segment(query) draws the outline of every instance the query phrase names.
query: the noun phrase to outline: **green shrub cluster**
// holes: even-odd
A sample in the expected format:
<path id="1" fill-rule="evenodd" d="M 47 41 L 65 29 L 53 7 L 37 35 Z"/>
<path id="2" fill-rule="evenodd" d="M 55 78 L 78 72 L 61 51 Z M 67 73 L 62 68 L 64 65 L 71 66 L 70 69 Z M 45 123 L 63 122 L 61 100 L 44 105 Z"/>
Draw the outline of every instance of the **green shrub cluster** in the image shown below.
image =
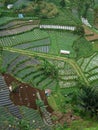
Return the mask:
<path id="1" fill-rule="evenodd" d="M 93 48 L 89 41 L 88 41 L 83 37 L 78 38 L 76 41 L 73 42 L 73 48 L 76 53 L 77 58 L 83 57 L 87 57 L 91 55 L 92 55 L 93 51 Z"/>
<path id="2" fill-rule="evenodd" d="M 14 8 L 14 10 L 19 12 L 26 13 L 27 15 L 27 13 L 33 16 L 39 16 L 41 18 L 50 18 L 54 17 L 58 14 L 58 10 L 56 6 L 57 5 L 52 4 L 54 3 L 43 2 L 45 1 L 40 1 L 38 2 L 33 2 L 27 5 L 23 3 L 21 6 L 17 7 Z"/>

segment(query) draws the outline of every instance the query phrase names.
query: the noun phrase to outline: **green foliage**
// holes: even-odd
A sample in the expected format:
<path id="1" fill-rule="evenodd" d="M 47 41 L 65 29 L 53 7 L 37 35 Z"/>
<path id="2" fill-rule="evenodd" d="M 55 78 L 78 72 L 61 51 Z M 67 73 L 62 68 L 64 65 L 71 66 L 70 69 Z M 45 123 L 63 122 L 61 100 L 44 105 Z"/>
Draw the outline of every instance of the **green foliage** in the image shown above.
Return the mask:
<path id="1" fill-rule="evenodd" d="M 2 16 L 2 12 L 3 12 L 1 8 L 0 10 L 0 18 Z"/>
<path id="2" fill-rule="evenodd" d="M 65 0 L 61 0 L 60 3 L 61 7 L 65 7 L 66 5 Z"/>
<path id="3" fill-rule="evenodd" d="M 19 85 L 18 83 L 12 82 L 11 84 L 12 88 L 12 92 L 17 92 Z"/>
<path id="4" fill-rule="evenodd" d="M 47 38 L 48 36 L 47 32 L 43 31 L 44 30 L 34 29 L 34 30 L 20 34 L 14 35 L 14 39 L 13 36 L 4 37 L 0 39 L 1 44 L 3 40 L 3 44 L 4 42 L 3 46 L 5 44 L 6 47 L 7 45 L 7 44 L 11 46 L 11 47 L 16 45 L 30 42 L 37 41 Z M 33 34 L 33 38 L 32 36 Z"/>
<path id="5" fill-rule="evenodd" d="M 89 8 L 93 8 L 95 3 L 94 0 L 68 0 L 69 2 L 68 1 L 70 9 L 75 8 L 77 10 L 78 14 L 79 17 L 84 16 L 82 17 L 87 17 L 87 13 L 89 9 Z"/>
<path id="6" fill-rule="evenodd" d="M 56 124 L 55 129 L 56 130 L 71 130 L 66 128 L 68 127 L 66 122 L 65 121 L 64 126 L 60 125 L 62 124 Z"/>
<path id="7" fill-rule="evenodd" d="M 49 98 L 48 96 L 48 101 L 50 105 L 55 111 L 59 111 L 63 113 L 66 113 L 66 107 L 65 109 L 66 101 L 65 97 L 61 94 L 59 88 L 58 91 L 54 92 L 52 95 L 51 94 Z"/>
<path id="8" fill-rule="evenodd" d="M 76 53 L 77 58 L 83 57 L 87 57 L 91 55 L 92 53 L 93 55 L 93 48 L 91 44 L 90 45 L 89 41 L 88 41 L 83 37 L 78 38 L 76 41 L 73 42 L 73 48 Z"/>
<path id="9" fill-rule="evenodd" d="M 69 10 L 65 8 L 63 9 L 58 9 L 59 13 L 57 16 L 50 19 L 41 19 L 41 24 L 45 24 L 54 25 L 52 24 L 59 25 L 66 25 L 69 26 L 67 25 L 71 26 L 75 26 L 80 23 L 80 21 L 77 17 L 73 16 L 72 12 Z"/>
<path id="10" fill-rule="evenodd" d="M 85 32 L 83 26 L 77 26 L 74 32 L 74 34 L 77 34 L 81 36 L 84 36 Z"/>
<path id="11" fill-rule="evenodd" d="M 58 14 L 58 10 L 56 6 L 57 5 L 52 4 L 54 3 L 50 3 L 43 1 L 37 1 L 39 2 L 34 2 L 26 4 L 27 3 L 21 3 L 21 5 L 19 5 L 15 6 L 14 10 L 18 10 L 16 11 L 24 13 L 28 14 L 28 13 L 34 16 L 37 16 L 41 18 L 50 18 L 54 17 Z"/>
<path id="12" fill-rule="evenodd" d="M 16 1 L 18 0 L 3 0 L 4 5 L 8 5 L 10 2 L 10 4 L 15 2 Z"/>
<path id="13" fill-rule="evenodd" d="M 83 112 L 86 113 L 90 114 L 90 116 L 96 116 L 97 118 L 98 114 L 98 88 L 96 87 L 84 86 L 83 85 L 79 91 L 77 99 L 78 99 L 78 105 Z"/>
<path id="14" fill-rule="evenodd" d="M 57 116 L 54 115 L 50 118 L 54 121 L 56 121 L 58 119 Z"/>
<path id="15" fill-rule="evenodd" d="M 19 121 L 21 122 L 18 123 L 18 126 L 19 130 L 30 130 L 30 125 L 28 121 L 27 123 L 27 121 L 23 119 Z"/>
<path id="16" fill-rule="evenodd" d="M 0 65 L 0 71 L 2 74 L 6 73 L 6 68 L 5 67 L 1 67 Z M 2 59 L 0 57 L 0 62 L 2 62 Z"/>
<path id="17" fill-rule="evenodd" d="M 96 20 L 98 17 L 98 5 L 97 3 L 94 7 L 94 19 Z"/>
<path id="18" fill-rule="evenodd" d="M 41 68 L 45 73 L 45 75 L 52 77 L 54 79 L 58 79 L 58 70 L 53 64 L 46 60 L 45 59 L 41 67 Z"/>
<path id="19" fill-rule="evenodd" d="M 3 47 L 0 46 L 0 57 L 2 55 Z"/>
<path id="20" fill-rule="evenodd" d="M 38 99 L 36 101 L 36 105 L 39 107 L 43 107 L 44 106 L 44 102 Z"/>
<path id="21" fill-rule="evenodd" d="M 97 130 L 98 128 L 97 122 L 96 122 L 89 120 L 75 120 L 77 121 L 73 121 L 70 126 L 70 128 L 64 130 Z"/>
<path id="22" fill-rule="evenodd" d="M 35 14 L 39 15 L 41 18 L 50 18 L 54 17 L 58 14 L 58 10 L 56 6 L 52 3 L 42 2 L 44 1 L 40 2 L 36 4 L 35 3 L 34 11 L 35 9 Z"/>

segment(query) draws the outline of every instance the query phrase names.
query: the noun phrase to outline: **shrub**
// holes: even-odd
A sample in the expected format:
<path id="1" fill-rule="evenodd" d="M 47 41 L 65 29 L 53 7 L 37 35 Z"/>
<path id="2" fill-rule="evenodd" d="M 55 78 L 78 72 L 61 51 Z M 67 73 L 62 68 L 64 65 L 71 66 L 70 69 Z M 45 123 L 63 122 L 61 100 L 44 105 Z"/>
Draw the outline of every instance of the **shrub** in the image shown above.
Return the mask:
<path id="1" fill-rule="evenodd" d="M 17 126 L 18 126 L 19 130 L 30 130 L 30 124 L 27 120 L 21 119 L 23 120 L 20 120 Z M 32 130 L 33 130 L 33 129 L 32 128 Z"/>
<path id="2" fill-rule="evenodd" d="M 17 92 L 19 86 L 20 85 L 14 82 L 11 83 L 12 88 L 12 92 Z"/>
<path id="3" fill-rule="evenodd" d="M 2 67 L 1 66 L 0 71 L 2 74 L 6 73 L 6 68 Z"/>
<path id="4" fill-rule="evenodd" d="M 31 14 L 36 16 L 36 15 L 40 17 L 41 18 L 50 18 L 54 17 L 58 14 L 58 10 L 56 6 L 57 5 L 52 4 L 54 3 L 49 3 L 42 1 L 38 1 L 40 2 L 32 2 L 32 3 L 25 6 L 24 7 L 24 2 L 23 5 L 19 6 L 16 7 L 18 8 L 14 8 L 21 12 L 30 13 L 31 13 Z"/>
<path id="5" fill-rule="evenodd" d="M 77 34 L 81 36 L 84 36 L 85 32 L 83 26 L 79 25 L 78 25 L 75 30 L 74 33 L 75 34 Z"/>
<path id="6" fill-rule="evenodd" d="M 51 63 L 45 60 L 44 61 L 41 67 L 41 68 L 44 72 L 46 76 L 49 76 L 53 78 L 54 79 L 58 79 L 58 69 Z"/>
<path id="7" fill-rule="evenodd" d="M 78 56 L 75 58 L 86 57 L 87 57 L 93 54 L 93 50 L 92 43 L 91 45 L 89 41 L 88 41 L 83 37 L 79 37 L 75 42 L 74 40 L 73 46 L 72 46 L 75 52 L 76 52 L 76 56 Z"/>
<path id="8" fill-rule="evenodd" d="M 44 107 L 44 102 L 38 99 L 36 99 L 36 105 L 39 107 Z"/>

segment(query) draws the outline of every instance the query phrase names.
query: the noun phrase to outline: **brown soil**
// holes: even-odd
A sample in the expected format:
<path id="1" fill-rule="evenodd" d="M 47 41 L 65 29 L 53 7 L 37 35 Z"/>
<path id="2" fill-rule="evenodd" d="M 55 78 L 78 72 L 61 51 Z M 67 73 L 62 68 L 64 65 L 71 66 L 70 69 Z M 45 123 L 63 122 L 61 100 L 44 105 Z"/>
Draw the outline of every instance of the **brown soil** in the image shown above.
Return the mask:
<path id="1" fill-rule="evenodd" d="M 11 92 L 10 95 L 11 99 L 15 105 L 19 105 L 22 106 L 22 105 L 26 106 L 30 108 L 37 109 L 36 101 L 37 97 L 36 93 L 39 92 L 42 100 L 43 100 L 45 105 L 47 106 L 47 110 L 52 113 L 53 111 L 53 110 L 49 105 L 47 101 L 46 94 L 45 96 L 45 92 L 44 90 L 40 90 L 36 88 L 33 88 L 35 87 L 28 85 L 30 84 L 20 82 L 20 81 L 16 79 L 12 76 L 9 74 L 5 74 L 3 75 L 6 82 L 9 87 L 10 87 L 13 82 L 18 85 L 18 89 L 14 92 Z"/>
<path id="2" fill-rule="evenodd" d="M 87 36 L 90 35 L 88 36 L 94 35 L 93 31 L 90 30 L 87 26 L 83 25 L 86 37 Z"/>
<path id="3" fill-rule="evenodd" d="M 98 40 L 98 34 L 94 33 L 94 35 L 90 36 L 86 36 L 86 39 L 89 41 L 93 41 Z"/>
<path id="4" fill-rule="evenodd" d="M 85 30 L 85 36 L 86 34 L 85 38 L 89 41 L 91 41 L 98 40 L 98 34 L 89 29 L 87 26 L 83 25 L 83 26 Z"/>
<path id="5" fill-rule="evenodd" d="M 63 114 L 59 112 L 53 112 L 52 115 L 57 117 L 57 120 L 54 121 L 55 124 L 61 123 L 60 124 L 64 125 L 65 122 L 70 126 L 72 122 L 72 121 L 77 120 L 83 120 L 78 116 L 74 115 L 72 111 L 70 110 L 65 114 Z"/>

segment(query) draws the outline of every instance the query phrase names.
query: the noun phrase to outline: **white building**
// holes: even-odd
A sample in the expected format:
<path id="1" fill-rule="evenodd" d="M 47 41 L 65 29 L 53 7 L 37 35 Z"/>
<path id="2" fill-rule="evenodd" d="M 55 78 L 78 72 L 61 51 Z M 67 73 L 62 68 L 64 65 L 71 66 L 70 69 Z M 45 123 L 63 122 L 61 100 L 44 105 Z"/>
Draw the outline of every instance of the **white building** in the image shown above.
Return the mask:
<path id="1" fill-rule="evenodd" d="M 70 54 L 70 51 L 66 50 L 60 50 L 60 53 L 63 54 Z"/>
<path id="2" fill-rule="evenodd" d="M 9 9 L 13 8 L 13 4 L 8 4 L 7 7 L 7 9 Z"/>

